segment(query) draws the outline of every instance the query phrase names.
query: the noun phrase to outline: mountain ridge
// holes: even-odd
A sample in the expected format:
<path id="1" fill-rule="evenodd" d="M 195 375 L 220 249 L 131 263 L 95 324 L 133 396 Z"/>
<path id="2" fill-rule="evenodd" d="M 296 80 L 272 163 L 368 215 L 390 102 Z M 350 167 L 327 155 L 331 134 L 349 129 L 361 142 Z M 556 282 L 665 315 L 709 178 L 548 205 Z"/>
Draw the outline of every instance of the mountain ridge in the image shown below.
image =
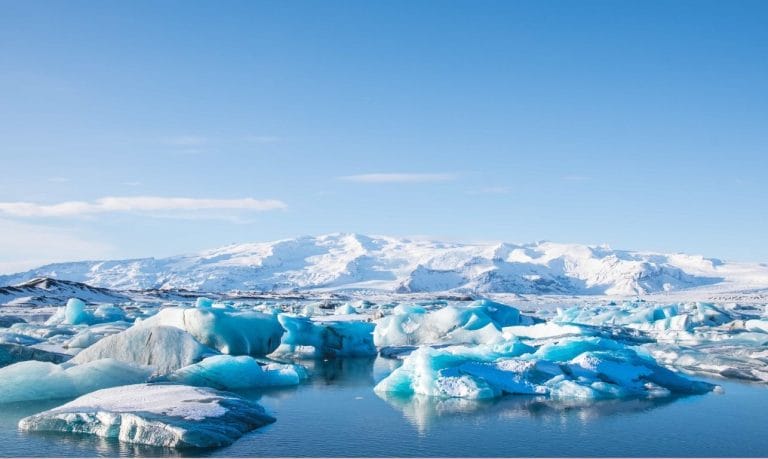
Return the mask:
<path id="1" fill-rule="evenodd" d="M 214 292 L 253 291 L 371 290 L 398 293 L 443 292 L 600 295 L 635 295 L 715 286 L 727 290 L 768 287 L 768 267 L 758 263 L 736 263 L 694 255 L 615 250 L 608 247 L 540 241 L 528 244 L 447 242 L 346 233 L 335 233 L 317 236 L 305 236 L 268 242 L 233 244 L 192 254 L 160 258 L 143 258 L 55 263 L 20 273 L 0 276 L 0 285 L 11 285 L 42 277 L 66 280 L 114 290 L 177 289 Z"/>

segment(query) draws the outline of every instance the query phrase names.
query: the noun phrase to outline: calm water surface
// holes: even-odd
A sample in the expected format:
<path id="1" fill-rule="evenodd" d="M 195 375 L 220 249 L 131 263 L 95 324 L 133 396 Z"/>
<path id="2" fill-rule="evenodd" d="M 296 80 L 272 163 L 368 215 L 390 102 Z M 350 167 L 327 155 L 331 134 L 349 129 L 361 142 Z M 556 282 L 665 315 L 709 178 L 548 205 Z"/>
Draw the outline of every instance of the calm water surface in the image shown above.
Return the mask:
<path id="1" fill-rule="evenodd" d="M 15 426 L 21 417 L 59 405 L 66 400 L 0 406 L 0 454 L 4 456 L 357 456 L 763 456 L 768 456 L 768 390 L 765 386 L 716 381 L 725 387 L 725 393 L 650 401 L 646 400 L 612 401 L 579 406 L 556 405 L 534 397 L 507 396 L 494 401 L 438 400 L 423 398 L 381 398 L 372 392 L 373 384 L 391 371 L 393 362 L 383 359 L 370 360 L 345 360 L 314 363 L 313 381 L 297 388 L 264 392 L 247 392 L 241 394 L 259 401 L 278 419 L 276 423 L 248 434 L 229 447 L 203 451 L 185 451 L 129 445 L 88 435 L 22 433 Z"/>

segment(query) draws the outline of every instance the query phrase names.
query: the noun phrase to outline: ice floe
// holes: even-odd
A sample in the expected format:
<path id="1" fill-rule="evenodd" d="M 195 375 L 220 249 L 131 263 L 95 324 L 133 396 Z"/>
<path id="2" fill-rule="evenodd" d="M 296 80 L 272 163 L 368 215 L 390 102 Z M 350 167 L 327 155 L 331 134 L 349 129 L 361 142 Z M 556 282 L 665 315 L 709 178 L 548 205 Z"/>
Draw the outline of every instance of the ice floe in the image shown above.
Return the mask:
<path id="1" fill-rule="evenodd" d="M 56 408 L 22 419 L 19 423 L 19 429 L 26 431 L 47 431 L 94 434 L 103 437 L 116 438 L 124 442 L 179 448 L 207 448 L 229 445 L 245 433 L 275 421 L 259 404 L 242 398 L 230 393 L 219 392 L 212 389 L 177 385 L 140 384 L 101 390 L 88 394 Z"/>

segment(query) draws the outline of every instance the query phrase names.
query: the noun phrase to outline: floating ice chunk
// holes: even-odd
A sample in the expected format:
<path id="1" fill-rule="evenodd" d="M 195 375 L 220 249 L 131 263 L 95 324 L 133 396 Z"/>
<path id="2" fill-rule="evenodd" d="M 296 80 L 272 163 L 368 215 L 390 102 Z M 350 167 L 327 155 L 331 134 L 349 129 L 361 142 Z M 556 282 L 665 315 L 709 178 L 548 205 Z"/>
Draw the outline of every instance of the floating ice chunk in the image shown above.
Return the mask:
<path id="1" fill-rule="evenodd" d="M 768 320 L 753 319 L 745 321 L 745 326 L 746 330 L 754 332 L 767 333 L 768 335 Z"/>
<path id="2" fill-rule="evenodd" d="M 401 305 L 394 310 L 392 315 L 386 316 L 378 320 L 374 334 L 374 343 L 379 347 L 430 344 L 442 343 L 447 344 L 480 344 L 497 342 L 503 340 L 501 329 L 488 314 L 485 306 L 461 307 L 449 306 L 436 310 L 427 312 L 423 307 L 408 307 Z M 510 312 L 498 315 L 509 320 Z"/>
<path id="3" fill-rule="evenodd" d="M 138 323 L 138 327 L 155 326 L 159 325 L 175 327 L 189 333 L 200 342 L 225 354 L 262 356 L 273 352 L 280 343 L 280 339 L 283 333 L 283 329 L 275 316 L 256 312 L 231 312 L 226 310 L 199 308 L 165 308 L 155 315 Z"/>
<path id="4" fill-rule="evenodd" d="M 360 357 L 377 355 L 372 336 L 375 325 L 369 322 L 353 321 L 329 322 L 314 322 L 308 318 L 283 313 L 276 317 L 286 332 L 283 336 L 280 347 L 275 351 L 275 355 L 293 355 L 303 357 Z"/>
<path id="5" fill-rule="evenodd" d="M 540 384 L 562 373 L 560 367 L 545 361 L 538 361 L 513 359 L 492 363 L 467 362 L 457 367 L 459 372 L 470 375 L 483 380 L 493 387 L 505 393 L 514 394 L 525 394 L 538 395 L 547 393 L 548 389 Z"/>
<path id="6" fill-rule="evenodd" d="M 204 448 L 224 446 L 232 443 L 245 433 L 274 421 L 259 404 L 228 393 L 219 392 L 212 389 L 177 385 L 139 384 L 95 391 L 59 407 L 22 419 L 19 423 L 19 429 L 26 431 L 45 431 L 87 433 L 127 442 L 174 448 L 199 447 Z"/>
<path id="7" fill-rule="evenodd" d="M 94 323 L 115 322 L 120 321 L 124 321 L 126 317 L 125 311 L 118 307 L 110 304 L 104 304 L 97 307 L 93 314 Z"/>
<path id="8" fill-rule="evenodd" d="M 611 384 L 618 386 L 622 389 L 621 396 L 626 394 L 637 395 L 646 395 L 650 383 L 652 387 L 660 387 L 676 393 L 700 394 L 712 391 L 715 385 L 699 381 L 691 380 L 660 366 L 656 362 L 640 356 L 635 352 L 628 348 L 622 350 L 586 352 L 571 360 L 568 366 L 571 374 L 578 378 Z"/>
<path id="9" fill-rule="evenodd" d="M 83 350 L 72 359 L 73 363 L 80 364 L 106 358 L 113 358 L 121 361 L 154 367 L 157 374 L 166 374 L 183 367 L 197 362 L 208 356 L 216 354 L 216 352 L 198 342 L 189 334 L 176 328 L 159 326 L 155 327 L 138 327 L 134 326 L 123 332 L 106 337 L 95 344 Z"/>
<path id="10" fill-rule="evenodd" d="M 104 388 L 145 382 L 150 375 L 152 369 L 109 359 L 104 359 L 73 366 L 58 365 L 49 362 L 31 361 L 22 362 L 0 369 L 0 403 L 73 397 Z"/>
<path id="11" fill-rule="evenodd" d="M 409 355 L 404 361 L 402 366 L 396 369 L 387 377 L 378 383 L 373 390 L 377 392 L 411 395 L 417 394 L 438 397 L 456 397 L 476 399 L 492 398 L 500 395 L 500 390 L 492 387 L 483 380 L 468 374 L 463 374 L 455 368 L 466 360 L 461 357 L 427 347 L 421 347 Z"/>
<path id="12" fill-rule="evenodd" d="M 65 309 L 65 318 L 64 323 L 73 325 L 90 323 L 94 318 L 85 309 L 85 304 L 82 300 L 75 298 L 70 298 L 67 303 Z"/>
<path id="13" fill-rule="evenodd" d="M 84 349 L 96 343 L 105 337 L 119 333 L 129 328 L 131 324 L 124 322 L 111 322 L 104 324 L 94 325 L 86 329 L 79 332 L 66 342 L 64 346 L 69 349 Z"/>
<path id="14" fill-rule="evenodd" d="M 473 302 L 468 305 L 469 308 L 481 308 L 491 319 L 498 327 L 512 326 L 521 324 L 521 319 L 530 319 L 531 318 L 521 316 L 519 310 L 513 307 L 486 299 L 482 299 Z M 524 322 L 529 323 L 527 320 Z"/>
<path id="15" fill-rule="evenodd" d="M 7 315 L 5 316 L 0 316 L 0 328 L 6 328 L 11 326 L 17 323 L 26 323 L 26 320 L 17 316 Z"/>
<path id="16" fill-rule="evenodd" d="M 611 351 L 625 349 L 624 345 L 616 341 L 610 339 L 597 337 L 571 337 L 569 338 L 561 338 L 556 341 L 544 343 L 537 349 L 533 355 L 535 358 L 552 361 L 567 361 L 575 358 L 585 352 L 591 351 L 606 350 Z"/>
<path id="17" fill-rule="evenodd" d="M 35 360 L 37 361 L 59 363 L 69 360 L 70 356 L 62 354 L 29 347 L 16 344 L 7 343 L 5 344 L 0 344 L 0 367 L 2 367 L 20 362 Z"/>
<path id="18" fill-rule="evenodd" d="M 536 394 L 550 394 L 555 398 L 573 397 L 595 399 L 621 397 L 649 397 L 672 393 L 703 393 L 715 389 L 714 385 L 689 379 L 660 366 L 649 357 L 644 357 L 620 343 L 605 338 L 587 337 L 563 339 L 543 345 L 533 353 L 526 353 L 514 358 L 500 357 L 486 348 L 487 356 L 478 356 L 466 351 L 464 346 L 452 346 L 439 349 L 419 348 L 405 358 L 401 367 L 396 369 L 376 386 L 375 391 L 406 395 L 417 394 L 433 396 L 483 398 L 503 393 Z M 461 388 L 454 391 L 444 390 L 444 387 Z M 470 386 L 477 390 L 467 390 Z M 455 378 L 462 379 L 459 384 Z"/>
<path id="19" fill-rule="evenodd" d="M 210 387 L 225 390 L 278 386 L 288 386 L 297 385 L 307 377 L 306 370 L 301 365 L 272 363 L 261 366 L 254 358 L 247 356 L 237 356 L 221 355 L 207 358 L 198 363 L 177 370 L 168 376 L 169 380 L 189 385 Z"/>
<path id="20" fill-rule="evenodd" d="M 26 346 L 39 343 L 43 340 L 34 337 L 18 333 L 10 332 L 0 331 L 0 344 L 16 344 Z"/>
<path id="21" fill-rule="evenodd" d="M 559 324 L 552 322 L 545 323 L 540 323 L 528 326 L 512 326 L 503 328 L 503 333 L 506 338 L 525 338 L 538 339 L 559 337 L 591 335 L 595 332 L 586 327 L 570 324 Z"/>
<path id="22" fill-rule="evenodd" d="M 198 297 L 196 300 L 195 307 L 200 308 L 211 308 L 213 304 L 213 300 L 206 297 Z"/>
<path id="23" fill-rule="evenodd" d="M 339 306 L 335 308 L 334 313 L 334 314 L 339 315 L 344 315 L 357 314 L 357 311 L 355 307 L 348 303 Z"/>

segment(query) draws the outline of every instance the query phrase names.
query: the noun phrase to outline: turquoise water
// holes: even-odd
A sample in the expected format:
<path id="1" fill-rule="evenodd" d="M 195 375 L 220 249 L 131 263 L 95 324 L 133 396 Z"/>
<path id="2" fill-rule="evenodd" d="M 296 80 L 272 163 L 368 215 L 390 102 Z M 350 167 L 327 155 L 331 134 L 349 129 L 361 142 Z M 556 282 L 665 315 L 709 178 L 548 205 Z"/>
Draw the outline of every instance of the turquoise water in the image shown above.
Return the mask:
<path id="1" fill-rule="evenodd" d="M 611 401 L 580 406 L 555 405 L 534 397 L 507 396 L 493 401 L 437 400 L 426 398 L 382 398 L 373 393 L 372 386 L 392 369 L 393 362 L 380 358 L 375 360 L 344 360 L 314 363 L 312 381 L 297 388 L 242 394 L 260 402 L 277 418 L 277 422 L 247 435 L 229 447 L 204 451 L 182 451 L 129 445 L 85 435 L 25 433 L 17 431 L 16 424 L 21 417 L 59 405 L 63 400 L 0 406 L 0 454 L 6 456 L 514 456 L 768 456 L 768 387 L 720 381 L 726 393 L 650 401 L 646 400 Z"/>

